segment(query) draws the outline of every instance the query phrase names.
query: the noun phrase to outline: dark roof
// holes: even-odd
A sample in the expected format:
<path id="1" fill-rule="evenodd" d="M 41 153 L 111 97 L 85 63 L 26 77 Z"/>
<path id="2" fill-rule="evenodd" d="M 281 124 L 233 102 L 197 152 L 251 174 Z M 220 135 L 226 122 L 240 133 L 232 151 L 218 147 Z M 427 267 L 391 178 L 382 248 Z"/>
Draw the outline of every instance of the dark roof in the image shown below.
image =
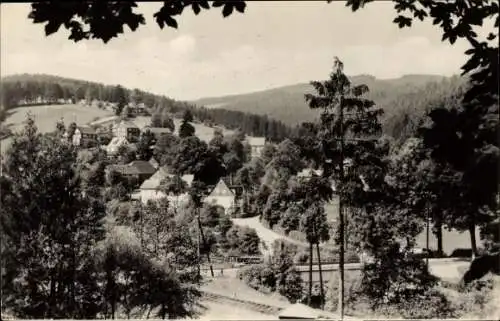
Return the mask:
<path id="1" fill-rule="evenodd" d="M 130 163 L 125 165 L 110 165 L 108 166 L 108 170 L 113 170 L 118 172 L 124 175 L 146 175 L 151 174 L 149 175 L 155 174 L 156 170 L 149 162 L 145 161 L 134 161 Z"/>
<path id="2" fill-rule="evenodd" d="M 130 163 L 126 166 L 131 166 L 136 168 L 138 173 L 141 174 L 154 174 L 156 171 L 156 169 L 150 162 L 146 161 L 134 161 Z"/>
<path id="3" fill-rule="evenodd" d="M 131 121 L 127 120 L 122 120 L 119 124 L 119 126 L 123 126 L 127 128 L 135 128 L 139 129 L 139 128 L 136 124 Z"/>

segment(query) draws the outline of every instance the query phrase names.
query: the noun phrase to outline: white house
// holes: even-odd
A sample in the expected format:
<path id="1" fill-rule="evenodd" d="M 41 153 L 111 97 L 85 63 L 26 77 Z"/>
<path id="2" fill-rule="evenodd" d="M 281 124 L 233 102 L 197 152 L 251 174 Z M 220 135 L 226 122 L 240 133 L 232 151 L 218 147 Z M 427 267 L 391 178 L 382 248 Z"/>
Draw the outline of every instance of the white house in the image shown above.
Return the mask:
<path id="1" fill-rule="evenodd" d="M 93 141 L 97 141 L 97 135 L 96 131 L 92 128 L 87 126 L 78 126 L 75 130 L 75 131 L 72 137 L 72 141 L 73 145 L 78 146 L 79 146 L 85 142 Z"/>
<path id="2" fill-rule="evenodd" d="M 126 138 L 122 137 L 114 137 L 110 142 L 105 148 L 106 151 L 109 156 L 117 154 L 120 147 L 124 145 L 128 145 L 130 144 Z"/>
<path id="3" fill-rule="evenodd" d="M 229 187 L 223 179 L 221 179 L 214 188 L 211 192 L 204 200 L 205 203 L 210 204 L 214 204 L 222 206 L 225 210 L 226 214 L 227 214 L 236 207 L 236 195 L 234 191 Z"/>
<path id="4" fill-rule="evenodd" d="M 159 189 L 161 182 L 168 177 L 173 177 L 174 175 L 168 172 L 168 170 L 164 167 L 162 167 L 157 170 L 155 174 L 145 181 L 143 183 L 140 187 L 140 197 L 142 202 L 146 203 L 150 200 L 154 200 L 162 198 L 167 197 L 174 207 L 178 207 L 184 202 L 186 202 L 189 198 L 187 193 L 179 195 L 167 195 L 161 191 Z M 192 182 L 194 178 L 194 175 L 184 175 L 180 178 L 190 187 Z"/>
<path id="5" fill-rule="evenodd" d="M 245 140 L 250 146 L 251 148 L 251 157 L 260 157 L 260 156 L 265 145 L 266 141 L 265 137 L 257 137 L 247 136 Z"/>
<path id="6" fill-rule="evenodd" d="M 313 174 L 317 176 L 321 176 L 323 172 L 321 169 L 315 170 L 311 168 L 308 168 L 304 169 L 300 172 L 297 175 L 298 178 L 309 178 L 313 176 Z"/>
<path id="7" fill-rule="evenodd" d="M 114 137 L 122 138 L 126 138 L 129 141 L 133 142 L 137 141 L 140 135 L 140 130 L 138 126 L 134 123 L 130 121 L 124 120 L 119 123 L 114 125 L 112 130 L 113 132 Z"/>

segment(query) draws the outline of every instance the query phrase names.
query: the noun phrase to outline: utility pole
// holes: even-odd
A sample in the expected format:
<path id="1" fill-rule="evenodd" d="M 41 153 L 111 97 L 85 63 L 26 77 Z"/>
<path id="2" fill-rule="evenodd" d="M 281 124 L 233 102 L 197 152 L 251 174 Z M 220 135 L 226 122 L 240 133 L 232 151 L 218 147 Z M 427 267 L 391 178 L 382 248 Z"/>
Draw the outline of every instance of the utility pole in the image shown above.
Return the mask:
<path id="1" fill-rule="evenodd" d="M 201 235 L 201 241 L 202 241 L 204 246 L 207 247 L 207 245 L 203 231 L 200 216 L 200 210 L 198 206 L 197 208 L 197 218 L 199 230 L 199 238 Z M 214 273 L 212 263 L 211 265 L 210 253 L 210 249 L 207 249 L 207 253 L 206 254 L 208 263 L 210 268 L 211 276 L 214 277 Z"/>
<path id="2" fill-rule="evenodd" d="M 426 209 L 426 263 L 427 271 L 429 268 L 429 238 L 430 234 L 429 227 L 430 223 L 429 216 L 429 210 L 427 206 Z"/>
<path id="3" fill-rule="evenodd" d="M 344 316 L 344 294 L 345 290 L 344 287 L 345 283 L 344 276 L 344 243 L 345 239 L 344 232 L 344 220 L 343 197 L 343 192 L 342 194 L 344 175 L 344 142 L 343 123 L 344 119 L 343 110 L 343 98 L 341 95 L 339 104 L 340 112 L 339 110 L 340 142 L 340 171 L 339 182 L 338 186 L 339 198 L 339 227 L 340 233 L 339 237 L 340 241 L 339 248 L 339 298 L 338 307 L 340 315 L 340 320 L 343 320 Z"/>

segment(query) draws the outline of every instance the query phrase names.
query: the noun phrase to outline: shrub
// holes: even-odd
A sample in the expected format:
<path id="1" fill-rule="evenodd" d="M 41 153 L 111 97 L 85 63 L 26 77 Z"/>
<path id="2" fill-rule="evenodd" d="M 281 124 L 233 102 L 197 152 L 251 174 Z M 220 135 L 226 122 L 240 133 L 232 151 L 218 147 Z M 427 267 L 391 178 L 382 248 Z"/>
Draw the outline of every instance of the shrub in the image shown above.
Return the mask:
<path id="1" fill-rule="evenodd" d="M 293 239 L 296 240 L 303 242 L 307 242 L 307 240 L 305 234 L 299 231 L 294 230 L 289 232 L 288 236 Z"/>
<path id="2" fill-rule="evenodd" d="M 408 253 L 400 252 L 399 248 L 397 244 L 385 251 L 381 251 L 373 263 L 364 265 L 361 291 L 372 299 L 373 305 L 375 306 L 381 303 L 388 304 L 397 304 L 401 302 L 407 302 L 410 298 L 426 293 L 437 284 L 437 278 L 431 275 L 426 266 L 424 261 Z"/>
<path id="3" fill-rule="evenodd" d="M 302 279 L 299 272 L 298 272 L 293 267 L 287 270 L 285 278 L 285 282 L 284 282 L 278 286 L 278 292 L 285 297 L 292 303 L 296 302 L 303 297 L 304 292 Z"/>
<path id="4" fill-rule="evenodd" d="M 444 294 L 434 289 L 432 289 L 424 293 L 415 296 L 409 299 L 408 301 L 400 303 L 397 307 L 398 311 L 403 318 L 408 319 L 453 318 L 455 317 L 452 306 Z"/>
<path id="5" fill-rule="evenodd" d="M 309 255 L 308 251 L 303 251 L 305 250 L 298 252 L 294 257 L 293 262 L 296 264 L 303 264 L 308 262 L 309 260 Z"/>
<path id="6" fill-rule="evenodd" d="M 252 265 L 243 267 L 237 272 L 237 277 L 249 286 L 254 289 L 261 291 L 274 291 L 275 289 L 276 280 L 272 269 L 268 265 L 264 264 L 260 264 L 256 265 Z"/>
<path id="7" fill-rule="evenodd" d="M 489 313 L 492 313 L 491 308 L 498 306 L 491 300 L 493 299 L 494 279 L 493 277 L 487 277 L 483 279 L 475 280 L 466 286 L 459 289 L 460 290 L 453 298 L 451 303 L 458 317 L 463 317 L 486 318 L 490 317 Z"/>

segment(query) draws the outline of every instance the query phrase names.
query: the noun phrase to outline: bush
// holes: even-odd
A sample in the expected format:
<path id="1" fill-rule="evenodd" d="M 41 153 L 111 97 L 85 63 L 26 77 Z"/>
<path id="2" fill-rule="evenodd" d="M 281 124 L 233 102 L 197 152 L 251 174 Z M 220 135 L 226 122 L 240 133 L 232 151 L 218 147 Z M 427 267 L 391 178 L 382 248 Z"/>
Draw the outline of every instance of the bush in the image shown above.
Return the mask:
<path id="1" fill-rule="evenodd" d="M 303 287 L 303 282 L 299 272 L 292 267 L 285 272 L 285 282 L 284 282 L 278 286 L 278 292 L 285 297 L 292 303 L 296 302 L 303 297 L 304 290 Z"/>
<path id="2" fill-rule="evenodd" d="M 426 293 L 437 284 L 437 278 L 430 274 L 424 261 L 408 253 L 400 252 L 399 247 L 397 244 L 380 253 L 373 263 L 364 265 L 361 291 L 371 299 L 374 306 L 381 304 L 398 304 L 401 302 L 406 302 L 413 297 Z"/>
<path id="3" fill-rule="evenodd" d="M 228 250 L 232 250 L 234 253 L 246 255 L 256 255 L 261 254 L 259 249 L 260 239 L 257 234 L 255 230 L 247 227 L 242 227 L 234 225 L 226 232 L 226 238 Z"/>
<path id="4" fill-rule="evenodd" d="M 237 271 L 237 277 L 250 287 L 257 290 L 264 292 L 275 291 L 276 279 L 272 269 L 268 265 L 264 264 L 259 264 L 257 265 L 252 265 L 243 267 Z"/>
<path id="5" fill-rule="evenodd" d="M 491 309 L 497 307 L 497 302 L 493 302 L 494 277 L 490 276 L 480 280 L 476 280 L 464 287 L 460 288 L 460 292 L 454 296 L 451 303 L 458 317 L 491 318 Z"/>
<path id="6" fill-rule="evenodd" d="M 406 302 L 400 303 L 397 308 L 398 311 L 403 318 L 408 319 L 425 319 L 452 318 L 456 317 L 453 311 L 453 309 L 450 303 L 444 294 L 434 289 L 432 289 L 424 293 L 413 297 Z"/>

